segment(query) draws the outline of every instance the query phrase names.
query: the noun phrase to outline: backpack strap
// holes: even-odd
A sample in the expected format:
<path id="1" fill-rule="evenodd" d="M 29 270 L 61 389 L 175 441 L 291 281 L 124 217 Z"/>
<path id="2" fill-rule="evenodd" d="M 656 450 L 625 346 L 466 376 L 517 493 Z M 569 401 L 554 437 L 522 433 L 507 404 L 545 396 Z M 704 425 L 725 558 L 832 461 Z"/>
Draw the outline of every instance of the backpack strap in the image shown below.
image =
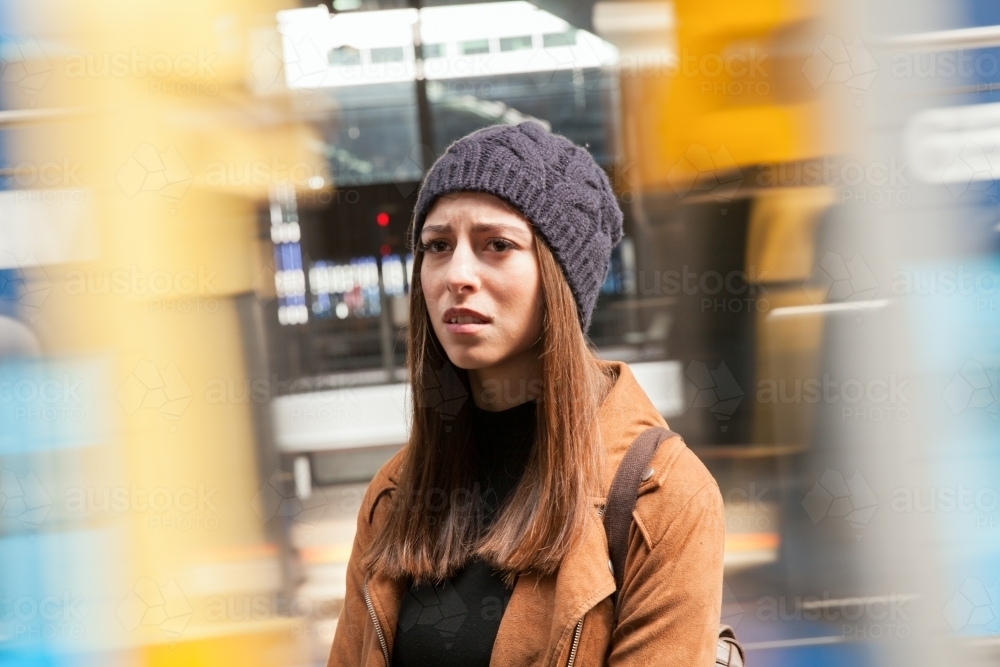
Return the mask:
<path id="1" fill-rule="evenodd" d="M 679 434 L 661 427 L 653 427 L 640 434 L 630 446 L 623 458 L 613 479 L 602 515 L 604 525 L 607 535 L 610 559 L 616 586 L 613 596 L 615 621 L 619 620 L 618 594 L 623 584 L 629 533 L 640 484 L 651 460 L 659 445 L 665 440 Z M 718 634 L 716 660 L 716 667 L 743 667 L 745 663 L 745 653 L 732 628 L 727 625 L 721 625 Z"/>
<path id="2" fill-rule="evenodd" d="M 631 445 L 622 459 L 611 484 L 602 517 L 608 540 L 609 554 L 616 584 L 615 601 L 615 613 L 617 619 L 617 593 L 622 589 L 632 515 L 637 499 L 639 486 L 651 460 L 661 442 L 678 434 L 662 427 L 653 427 L 640 434 Z"/>

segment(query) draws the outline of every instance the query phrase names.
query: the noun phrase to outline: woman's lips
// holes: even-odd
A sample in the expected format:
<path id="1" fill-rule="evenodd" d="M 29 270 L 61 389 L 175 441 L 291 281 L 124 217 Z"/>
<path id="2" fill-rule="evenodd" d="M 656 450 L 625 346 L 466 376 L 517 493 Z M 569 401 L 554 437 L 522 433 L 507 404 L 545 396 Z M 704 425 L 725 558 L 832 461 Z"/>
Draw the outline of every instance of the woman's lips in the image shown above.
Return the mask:
<path id="1" fill-rule="evenodd" d="M 446 310 L 442 318 L 445 324 L 446 331 L 453 334 L 473 334 L 480 331 L 490 323 L 490 318 L 478 312 L 462 308 L 451 308 Z"/>
<path id="2" fill-rule="evenodd" d="M 488 321 L 472 316 L 450 317 L 445 323 L 445 328 L 450 334 L 461 335 L 470 335 L 478 333 L 488 325 Z"/>
<path id="3" fill-rule="evenodd" d="M 477 333 L 483 329 L 489 323 L 485 322 L 445 322 L 444 328 L 448 333 L 463 334 L 470 334 Z"/>

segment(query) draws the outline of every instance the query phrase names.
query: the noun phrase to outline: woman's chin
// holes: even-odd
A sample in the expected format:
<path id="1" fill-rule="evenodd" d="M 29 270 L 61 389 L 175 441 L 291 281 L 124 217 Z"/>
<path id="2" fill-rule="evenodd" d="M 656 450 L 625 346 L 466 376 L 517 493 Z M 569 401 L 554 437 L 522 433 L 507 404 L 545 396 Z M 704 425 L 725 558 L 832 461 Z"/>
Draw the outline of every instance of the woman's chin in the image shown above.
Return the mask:
<path id="1" fill-rule="evenodd" d="M 495 359 L 489 356 L 485 357 L 479 355 L 464 353 L 458 354 L 448 353 L 449 359 L 454 366 L 462 370 L 471 371 L 480 370 L 494 366 L 499 362 Z"/>

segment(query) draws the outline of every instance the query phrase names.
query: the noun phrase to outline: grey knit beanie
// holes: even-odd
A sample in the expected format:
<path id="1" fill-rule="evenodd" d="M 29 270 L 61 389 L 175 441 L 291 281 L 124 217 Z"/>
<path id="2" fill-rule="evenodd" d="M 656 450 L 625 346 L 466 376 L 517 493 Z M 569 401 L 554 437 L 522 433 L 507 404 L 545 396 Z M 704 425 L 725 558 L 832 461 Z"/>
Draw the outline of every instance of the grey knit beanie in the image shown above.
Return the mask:
<path id="1" fill-rule="evenodd" d="M 587 150 L 576 146 L 567 138 L 550 133 L 537 123 L 529 121 L 516 126 L 496 125 L 476 131 L 454 142 L 429 170 L 422 184 L 415 209 L 412 242 L 416 246 L 425 217 L 439 196 L 457 191 L 473 191 L 493 194 L 507 201 L 531 222 L 552 251 L 563 272 L 575 299 L 580 323 L 584 333 L 588 330 L 600 288 L 607 274 L 611 251 L 622 236 L 622 214 L 606 175 Z"/>

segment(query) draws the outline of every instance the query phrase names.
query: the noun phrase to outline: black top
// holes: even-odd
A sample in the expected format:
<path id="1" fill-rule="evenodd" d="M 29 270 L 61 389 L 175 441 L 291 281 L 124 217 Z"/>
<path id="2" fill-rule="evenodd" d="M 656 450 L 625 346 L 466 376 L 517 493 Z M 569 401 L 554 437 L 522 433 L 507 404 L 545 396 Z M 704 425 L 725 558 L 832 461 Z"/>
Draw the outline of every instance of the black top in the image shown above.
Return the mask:
<path id="1" fill-rule="evenodd" d="M 488 667 L 493 646 L 503 613 L 513 590 L 504 586 L 500 572 L 479 558 L 473 558 L 451 578 L 438 585 L 411 585 L 402 599 L 393 649 L 392 663 L 394 667 L 433 665 L 437 667 Z M 478 476 L 484 495 L 484 522 L 487 526 L 496 518 L 499 509 L 518 483 L 526 466 L 536 432 L 536 403 L 529 402 L 500 412 L 488 412 L 473 406 L 471 420 L 472 444 L 476 449 L 479 466 Z"/>

